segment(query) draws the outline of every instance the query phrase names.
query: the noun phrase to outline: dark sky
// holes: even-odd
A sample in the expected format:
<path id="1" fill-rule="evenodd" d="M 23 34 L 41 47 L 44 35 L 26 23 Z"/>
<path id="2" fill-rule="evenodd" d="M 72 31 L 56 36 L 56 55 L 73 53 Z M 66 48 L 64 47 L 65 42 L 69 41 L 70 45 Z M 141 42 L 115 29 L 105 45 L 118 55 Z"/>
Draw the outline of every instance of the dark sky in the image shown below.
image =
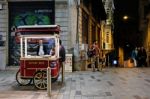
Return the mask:
<path id="1" fill-rule="evenodd" d="M 114 32 L 115 40 L 114 38 L 115 42 L 115 45 L 124 46 L 128 43 L 132 46 L 136 46 L 139 44 L 135 41 L 138 37 L 139 36 L 135 34 L 138 34 L 138 0 L 114 0 L 115 9 L 114 18 L 114 26 L 115 24 Z M 129 19 L 125 21 L 124 19 L 123 21 L 123 16 L 125 15 L 129 16 Z"/>

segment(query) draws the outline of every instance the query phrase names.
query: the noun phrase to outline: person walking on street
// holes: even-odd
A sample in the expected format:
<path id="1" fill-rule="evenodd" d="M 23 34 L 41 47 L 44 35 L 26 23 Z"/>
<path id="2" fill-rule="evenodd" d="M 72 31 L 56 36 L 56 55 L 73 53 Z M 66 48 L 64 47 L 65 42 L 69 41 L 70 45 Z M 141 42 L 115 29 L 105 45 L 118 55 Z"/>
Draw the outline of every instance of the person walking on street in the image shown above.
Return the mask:
<path id="1" fill-rule="evenodd" d="M 141 46 L 141 66 L 147 66 L 146 60 L 147 56 L 146 51 L 143 46 L 142 48 Z"/>
<path id="2" fill-rule="evenodd" d="M 135 50 L 134 48 L 131 54 L 131 57 L 134 61 L 134 65 L 136 68 L 137 64 L 137 59 L 138 51 L 136 46 Z"/>
<path id="3" fill-rule="evenodd" d="M 95 60 L 95 68 L 93 68 L 93 70 L 94 72 L 96 67 L 99 72 L 99 60 L 100 50 L 98 44 L 99 43 L 95 40 L 94 42 L 93 40 L 92 49 L 94 53 L 94 56 L 93 56 Z"/>
<path id="4" fill-rule="evenodd" d="M 138 66 L 140 67 L 148 65 L 146 64 L 146 60 L 147 56 L 146 51 L 144 48 L 145 47 L 140 47 L 140 49 L 138 51 Z"/>

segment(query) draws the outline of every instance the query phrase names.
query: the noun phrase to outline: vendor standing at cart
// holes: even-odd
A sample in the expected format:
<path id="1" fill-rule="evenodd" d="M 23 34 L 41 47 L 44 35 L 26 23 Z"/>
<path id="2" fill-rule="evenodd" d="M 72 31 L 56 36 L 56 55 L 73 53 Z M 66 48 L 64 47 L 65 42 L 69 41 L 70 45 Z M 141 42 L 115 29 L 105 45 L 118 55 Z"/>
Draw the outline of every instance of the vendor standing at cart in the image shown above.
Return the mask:
<path id="1" fill-rule="evenodd" d="M 47 54 L 47 49 L 45 45 L 43 44 L 43 40 L 39 40 L 39 42 L 37 48 L 37 55 L 41 56 Z"/>

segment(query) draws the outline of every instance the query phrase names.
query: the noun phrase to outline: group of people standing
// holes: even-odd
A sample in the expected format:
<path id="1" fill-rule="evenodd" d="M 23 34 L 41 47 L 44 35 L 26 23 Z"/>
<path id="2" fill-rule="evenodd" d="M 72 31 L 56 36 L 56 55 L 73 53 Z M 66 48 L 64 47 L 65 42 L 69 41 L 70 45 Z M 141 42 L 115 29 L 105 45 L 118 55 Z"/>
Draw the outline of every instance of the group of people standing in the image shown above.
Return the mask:
<path id="1" fill-rule="evenodd" d="M 131 56 L 131 58 L 135 61 L 133 61 L 135 66 L 137 67 L 141 67 L 145 66 L 146 68 L 147 64 L 146 60 L 147 58 L 147 54 L 145 49 L 143 48 L 145 47 L 137 47 L 132 51 Z"/>
<path id="2" fill-rule="evenodd" d="M 88 49 L 88 53 L 87 53 L 89 58 L 91 59 L 91 62 L 94 62 L 94 67 L 92 67 L 93 71 L 95 71 L 97 69 L 99 72 L 99 61 L 100 53 L 100 49 L 98 45 L 98 41 L 94 40 L 92 44 L 90 45 Z"/>

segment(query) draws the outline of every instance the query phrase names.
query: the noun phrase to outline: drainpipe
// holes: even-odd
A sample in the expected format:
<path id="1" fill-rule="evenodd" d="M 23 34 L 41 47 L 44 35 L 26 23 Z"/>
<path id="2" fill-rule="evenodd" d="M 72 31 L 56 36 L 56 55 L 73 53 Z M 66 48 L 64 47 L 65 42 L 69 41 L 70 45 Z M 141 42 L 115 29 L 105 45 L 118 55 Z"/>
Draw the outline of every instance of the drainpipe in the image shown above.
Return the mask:
<path id="1" fill-rule="evenodd" d="M 79 23 L 78 25 L 79 21 L 78 22 L 79 18 L 79 12 L 80 0 L 74 0 L 76 4 L 77 14 L 77 22 L 76 33 L 77 31 L 76 36 L 76 42 L 78 49 L 78 55 L 79 53 L 79 33 L 78 28 L 79 30 Z"/>
<path id="2" fill-rule="evenodd" d="M 78 70 L 76 71 L 81 70 L 80 56 L 79 49 L 79 30 L 78 32 L 79 27 L 78 22 L 79 24 L 79 10 L 80 4 L 80 0 L 74 0 L 76 12 L 77 13 L 76 22 L 76 39 L 75 43 L 76 43 L 74 50 L 74 70 Z"/>
<path id="3" fill-rule="evenodd" d="M 76 0 L 76 4 L 77 12 L 77 32 L 76 39 L 77 37 L 76 42 L 77 43 L 79 43 L 79 35 L 78 31 L 79 27 L 78 23 L 80 22 L 78 22 L 79 18 L 79 10 L 80 0 Z"/>

